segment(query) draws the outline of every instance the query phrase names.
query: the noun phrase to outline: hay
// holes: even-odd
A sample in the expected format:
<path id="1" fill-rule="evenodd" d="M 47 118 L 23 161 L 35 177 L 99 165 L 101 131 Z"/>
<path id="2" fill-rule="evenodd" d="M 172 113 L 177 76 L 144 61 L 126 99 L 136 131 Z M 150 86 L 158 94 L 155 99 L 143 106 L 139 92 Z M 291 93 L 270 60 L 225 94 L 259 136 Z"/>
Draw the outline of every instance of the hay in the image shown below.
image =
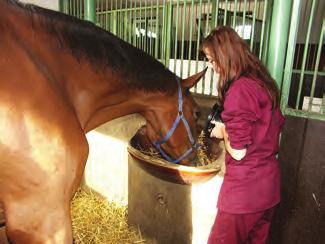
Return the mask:
<path id="1" fill-rule="evenodd" d="M 203 130 L 202 130 L 198 137 L 197 142 L 198 145 L 200 145 L 197 149 L 198 162 L 196 162 L 196 167 L 201 168 L 209 169 L 210 168 L 214 168 L 220 166 L 222 163 L 223 157 L 220 157 L 222 153 L 222 150 L 224 150 L 223 143 L 218 143 L 220 149 L 220 153 L 219 154 L 214 156 L 214 157 L 209 153 L 208 152 L 208 147 L 206 144 L 206 136 Z M 139 150 L 142 153 L 148 156 L 160 159 L 162 158 L 162 156 L 158 151 L 157 149 L 147 143 L 143 145 L 141 144 L 141 140 L 136 142 L 135 148 Z M 144 135 L 138 134 L 139 136 L 143 136 Z"/>
<path id="2" fill-rule="evenodd" d="M 197 154 L 199 161 L 199 162 L 198 166 L 202 166 L 212 164 L 214 160 L 210 159 L 208 156 L 207 149 L 206 145 L 204 145 L 205 134 L 204 131 L 201 131 L 200 135 L 198 137 L 197 142 L 200 146 L 201 145 L 197 150 Z"/>
<path id="3" fill-rule="evenodd" d="M 142 239 L 141 234 L 139 230 L 132 230 L 128 228 L 127 221 L 127 206 L 119 206 L 113 203 L 109 203 L 107 200 L 95 193 L 85 189 L 79 189 L 72 200 L 71 207 L 72 220 L 74 243 L 79 244 L 122 244 L 145 243 L 145 239 Z"/>

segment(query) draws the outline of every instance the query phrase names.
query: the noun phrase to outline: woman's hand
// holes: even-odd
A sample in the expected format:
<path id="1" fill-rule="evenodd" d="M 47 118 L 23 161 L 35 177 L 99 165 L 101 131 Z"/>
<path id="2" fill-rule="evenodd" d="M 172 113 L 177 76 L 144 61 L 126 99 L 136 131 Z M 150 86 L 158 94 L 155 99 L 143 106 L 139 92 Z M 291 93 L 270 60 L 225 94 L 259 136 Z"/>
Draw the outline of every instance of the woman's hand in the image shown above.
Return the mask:
<path id="1" fill-rule="evenodd" d="M 212 124 L 215 124 L 215 126 L 212 130 L 210 134 L 210 137 L 215 137 L 219 139 L 224 139 L 225 147 L 228 152 L 231 156 L 233 158 L 237 161 L 239 161 L 243 159 L 246 155 L 247 149 L 234 149 L 231 147 L 227 132 L 226 131 L 224 123 L 215 121 L 211 121 Z"/>
<path id="2" fill-rule="evenodd" d="M 215 126 L 212 130 L 210 134 L 210 137 L 215 137 L 219 139 L 223 139 L 224 137 L 225 126 L 224 123 L 216 121 L 211 121 L 210 123 L 214 124 Z"/>

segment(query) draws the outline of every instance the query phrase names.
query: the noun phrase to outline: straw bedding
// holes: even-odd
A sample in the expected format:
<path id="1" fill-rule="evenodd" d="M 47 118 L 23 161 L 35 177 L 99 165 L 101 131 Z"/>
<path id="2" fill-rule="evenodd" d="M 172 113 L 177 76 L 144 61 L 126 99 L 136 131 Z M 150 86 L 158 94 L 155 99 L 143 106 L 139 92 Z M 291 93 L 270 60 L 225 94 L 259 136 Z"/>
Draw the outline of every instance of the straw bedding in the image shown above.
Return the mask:
<path id="1" fill-rule="evenodd" d="M 106 199 L 88 189 L 79 189 L 74 198 L 71 205 L 72 221 L 73 229 L 74 243 L 79 244 L 126 244 L 145 243 L 145 240 L 142 238 L 140 230 L 129 229 L 127 222 L 127 207 L 108 202 Z M 209 141 L 202 132 L 198 139 L 198 143 L 202 145 L 198 150 L 199 161 L 196 167 L 209 168 L 219 166 L 224 159 L 224 148 L 222 148 L 223 143 Z M 137 149 L 151 157 L 156 157 L 160 158 L 160 154 L 152 146 L 147 140 L 142 130 L 140 129 L 137 134 Z"/>
<path id="2" fill-rule="evenodd" d="M 127 223 L 127 206 L 119 206 L 116 204 L 109 202 L 97 194 L 87 189 L 79 189 L 73 199 L 71 205 L 72 222 L 73 230 L 74 243 L 79 244 L 126 244 L 145 243 L 145 240 L 142 238 L 139 230 L 129 229 Z"/>

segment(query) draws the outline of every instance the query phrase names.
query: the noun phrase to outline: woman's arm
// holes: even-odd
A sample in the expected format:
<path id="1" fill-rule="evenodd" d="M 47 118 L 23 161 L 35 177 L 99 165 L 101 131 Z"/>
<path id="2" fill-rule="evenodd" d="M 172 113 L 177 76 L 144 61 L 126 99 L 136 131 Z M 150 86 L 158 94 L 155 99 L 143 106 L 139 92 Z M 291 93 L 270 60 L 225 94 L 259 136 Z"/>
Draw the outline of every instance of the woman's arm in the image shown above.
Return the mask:
<path id="1" fill-rule="evenodd" d="M 231 156 L 233 158 L 238 161 L 239 161 L 245 157 L 246 155 L 246 149 L 235 149 L 231 147 L 228 134 L 223 123 L 214 121 L 211 121 L 211 123 L 215 124 L 215 126 L 211 132 L 210 136 L 213 137 L 219 138 L 220 139 L 224 139 L 225 147 L 228 152 Z"/>
<path id="2" fill-rule="evenodd" d="M 238 161 L 242 160 L 246 155 L 247 149 L 235 149 L 231 147 L 229 139 L 228 134 L 226 131 L 226 130 L 224 125 L 222 130 L 225 146 L 226 149 L 231 156 L 233 158 Z"/>

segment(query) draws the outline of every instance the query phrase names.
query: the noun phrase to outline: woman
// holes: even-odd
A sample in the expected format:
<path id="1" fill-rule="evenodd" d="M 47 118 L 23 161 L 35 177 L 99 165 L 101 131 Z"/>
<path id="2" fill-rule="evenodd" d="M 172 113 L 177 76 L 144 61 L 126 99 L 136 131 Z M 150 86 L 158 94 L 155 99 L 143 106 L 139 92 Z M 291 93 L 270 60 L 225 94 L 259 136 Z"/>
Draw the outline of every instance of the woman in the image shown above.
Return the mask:
<path id="1" fill-rule="evenodd" d="M 218 212 L 208 240 L 208 244 L 259 243 L 266 243 L 272 217 L 280 200 L 280 175 L 278 162 L 276 156 L 278 149 L 279 135 L 284 119 L 279 108 L 279 92 L 275 82 L 262 64 L 255 55 L 251 53 L 247 45 L 234 30 L 229 27 L 224 26 L 215 28 L 203 41 L 203 51 L 215 71 L 219 74 L 218 91 L 218 103 L 224 107 L 221 116 L 223 123 L 214 121 L 215 126 L 209 136 L 224 139 L 226 151 L 226 171 L 218 200 Z"/>

